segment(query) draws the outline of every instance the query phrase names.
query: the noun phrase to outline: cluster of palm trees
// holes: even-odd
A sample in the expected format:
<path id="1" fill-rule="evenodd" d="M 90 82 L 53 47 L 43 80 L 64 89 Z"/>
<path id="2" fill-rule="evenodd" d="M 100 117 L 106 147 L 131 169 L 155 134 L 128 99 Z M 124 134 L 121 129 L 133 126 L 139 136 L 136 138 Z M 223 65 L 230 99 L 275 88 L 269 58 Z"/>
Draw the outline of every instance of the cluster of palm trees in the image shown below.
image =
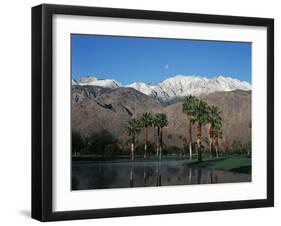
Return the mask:
<path id="1" fill-rule="evenodd" d="M 193 126 L 197 125 L 197 141 L 196 139 L 197 147 L 197 155 L 198 161 L 202 161 L 202 130 L 203 126 L 207 126 L 208 131 L 208 135 L 209 153 L 212 158 L 214 154 L 218 157 L 219 140 L 222 136 L 222 114 L 221 110 L 217 107 L 213 105 L 209 105 L 204 101 L 193 96 L 187 96 L 182 105 L 182 111 L 188 116 L 189 122 L 189 127 L 188 131 L 189 137 L 189 159 L 192 159 L 193 154 L 192 145 L 192 132 Z M 156 153 L 160 160 L 162 158 L 163 140 L 163 130 L 168 124 L 167 116 L 163 113 L 158 113 L 154 115 L 149 112 L 144 112 L 137 118 L 132 118 L 128 120 L 125 129 L 127 133 L 130 138 L 132 161 L 135 157 L 135 150 L 136 138 L 139 133 L 143 130 L 144 134 L 144 158 L 147 158 L 147 153 L 148 133 L 149 127 L 153 127 L 157 130 Z"/>
<path id="2" fill-rule="evenodd" d="M 218 158 L 218 151 L 219 145 L 218 141 L 222 136 L 222 122 L 221 111 L 218 107 L 209 105 L 204 101 L 193 96 L 189 96 L 185 98 L 185 99 L 182 105 L 182 109 L 184 113 L 188 116 L 189 120 L 189 159 L 192 159 L 193 152 L 192 147 L 192 130 L 193 126 L 197 123 L 197 153 L 198 161 L 202 161 L 202 147 L 203 149 L 202 140 L 202 127 L 206 125 L 208 128 L 208 141 L 209 145 L 210 157 L 214 156 L 213 155 L 213 151 L 215 148 L 216 155 Z"/>
<path id="3" fill-rule="evenodd" d="M 156 151 L 157 157 L 158 155 L 160 159 L 162 158 L 163 140 L 163 133 L 164 127 L 168 126 L 168 122 L 166 114 L 162 113 L 158 113 L 154 115 L 151 114 L 153 113 L 147 112 L 143 112 L 140 117 L 136 118 L 132 118 L 128 120 L 125 129 L 127 133 L 130 137 L 131 149 L 131 156 L 133 161 L 135 157 L 135 149 L 136 139 L 137 135 L 141 132 L 142 128 L 144 132 L 144 158 L 148 157 L 147 156 L 148 131 L 149 127 L 153 127 L 157 129 L 157 140 Z"/>

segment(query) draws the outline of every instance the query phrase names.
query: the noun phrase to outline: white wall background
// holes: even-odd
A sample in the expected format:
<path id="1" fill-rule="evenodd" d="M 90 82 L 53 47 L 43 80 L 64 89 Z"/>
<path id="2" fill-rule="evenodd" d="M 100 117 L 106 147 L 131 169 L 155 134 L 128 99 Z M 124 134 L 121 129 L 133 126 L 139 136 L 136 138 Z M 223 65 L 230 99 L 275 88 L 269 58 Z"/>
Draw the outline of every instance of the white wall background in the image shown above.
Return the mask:
<path id="1" fill-rule="evenodd" d="M 1 30 L 0 39 L 0 95 L 1 99 L 0 122 L 0 225 L 38 225 L 38 222 L 30 218 L 31 162 L 31 83 L 31 7 L 44 2 L 35 0 L 21 1 L 1 1 L 0 26 Z M 233 0 L 229 1 L 221 0 L 204 1 L 200 0 L 172 0 L 168 1 L 158 0 L 80 0 L 48 1 L 44 3 L 65 4 L 127 8 L 154 10 L 173 11 L 229 15 L 263 17 L 275 18 L 275 116 L 275 128 L 281 127 L 281 104 L 280 106 L 281 91 L 278 86 L 281 82 L 280 76 L 281 68 L 278 63 L 281 59 L 281 47 L 280 43 L 281 37 L 281 16 L 278 1 L 271 0 L 257 1 Z M 280 177 L 281 167 L 278 160 L 281 156 L 279 150 L 281 146 L 281 132 L 275 129 L 275 166 L 276 195 L 275 208 L 270 208 L 208 212 L 146 216 L 142 217 L 133 217 L 75 221 L 51 223 L 58 225 L 125 225 L 151 225 L 160 224 L 165 225 L 186 224 L 226 226 L 241 225 L 265 225 L 270 222 L 274 223 L 280 221 L 281 201 L 280 191 L 281 187 L 281 181 Z"/>

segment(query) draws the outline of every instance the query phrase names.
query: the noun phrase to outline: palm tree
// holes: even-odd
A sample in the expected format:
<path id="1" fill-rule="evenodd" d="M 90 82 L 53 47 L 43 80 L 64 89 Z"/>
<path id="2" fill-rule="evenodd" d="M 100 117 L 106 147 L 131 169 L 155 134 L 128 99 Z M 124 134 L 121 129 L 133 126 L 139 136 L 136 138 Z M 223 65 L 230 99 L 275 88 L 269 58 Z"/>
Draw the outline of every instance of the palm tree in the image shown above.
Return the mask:
<path id="1" fill-rule="evenodd" d="M 130 135 L 131 141 L 131 152 L 132 160 L 134 160 L 135 144 L 136 140 L 136 136 L 140 131 L 140 125 L 139 120 L 138 120 L 134 118 L 133 118 L 129 120 L 128 119 L 125 129 L 128 135 L 129 137 Z"/>
<path id="2" fill-rule="evenodd" d="M 198 100 L 200 101 L 195 101 L 197 102 L 195 106 L 195 115 L 194 117 L 197 123 L 197 139 L 198 157 L 198 161 L 201 162 L 202 160 L 202 125 L 204 125 L 207 123 L 208 119 L 208 107 L 207 103 L 202 100 Z"/>
<path id="3" fill-rule="evenodd" d="M 157 113 L 154 118 L 153 123 L 154 127 L 158 128 L 157 129 L 157 156 L 159 155 L 160 160 L 162 157 L 162 147 L 163 141 L 162 143 L 163 135 L 163 128 L 168 125 L 168 122 L 166 114 L 162 113 Z"/>
<path id="4" fill-rule="evenodd" d="M 144 159 L 146 159 L 147 153 L 147 149 L 148 133 L 148 127 L 151 126 L 152 126 L 153 122 L 153 117 L 151 113 L 148 113 L 146 112 L 142 114 L 140 118 L 140 124 L 143 129 L 144 127 L 144 139 L 145 143 L 144 148 Z"/>
<path id="5" fill-rule="evenodd" d="M 192 159 L 192 129 L 193 125 L 195 122 L 195 106 L 198 101 L 199 100 L 195 97 L 190 95 L 191 96 L 186 97 L 184 101 L 182 106 L 182 110 L 189 118 L 189 159 Z"/>
<path id="6" fill-rule="evenodd" d="M 214 135 L 214 139 L 213 137 L 214 141 L 216 155 L 217 159 L 219 157 L 218 155 L 219 149 L 218 151 L 219 147 L 219 141 L 218 143 L 219 138 L 222 138 L 222 135 L 221 124 L 217 124 L 214 128 L 214 133 L 213 131 Z"/>
<path id="7" fill-rule="evenodd" d="M 209 150 L 210 156 L 211 158 L 213 153 L 212 150 L 214 139 L 214 130 L 215 128 L 219 130 L 220 130 L 222 121 L 221 113 L 222 113 L 218 107 L 214 106 L 208 106 L 208 114 L 207 118 L 208 126 L 208 132 Z M 218 156 L 218 153 L 217 154 Z"/>

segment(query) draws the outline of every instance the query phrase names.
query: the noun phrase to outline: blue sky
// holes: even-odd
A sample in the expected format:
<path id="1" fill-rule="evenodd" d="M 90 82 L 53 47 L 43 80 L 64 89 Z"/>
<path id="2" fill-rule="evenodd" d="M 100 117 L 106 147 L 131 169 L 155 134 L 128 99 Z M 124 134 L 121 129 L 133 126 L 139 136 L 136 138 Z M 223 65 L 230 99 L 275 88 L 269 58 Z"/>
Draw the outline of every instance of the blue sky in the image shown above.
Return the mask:
<path id="1" fill-rule="evenodd" d="M 169 77 L 180 74 L 183 75 L 199 75 L 211 78 L 217 75 L 225 75 L 245 81 L 251 82 L 251 43 L 233 42 L 226 42 L 191 40 L 144 38 L 92 35 L 84 35 L 72 34 L 72 76 L 75 80 L 82 76 L 86 76 L 93 75 L 101 79 L 103 78 L 114 79 L 124 84 L 128 84 L 134 82 L 140 82 L 152 83 L 159 82 Z"/>

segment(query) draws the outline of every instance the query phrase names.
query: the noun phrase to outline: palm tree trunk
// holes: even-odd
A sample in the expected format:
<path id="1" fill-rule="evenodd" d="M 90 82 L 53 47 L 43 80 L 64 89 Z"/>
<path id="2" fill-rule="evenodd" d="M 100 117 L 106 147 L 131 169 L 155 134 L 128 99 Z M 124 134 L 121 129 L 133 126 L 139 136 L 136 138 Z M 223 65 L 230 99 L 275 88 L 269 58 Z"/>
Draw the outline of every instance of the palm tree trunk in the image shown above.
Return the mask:
<path id="1" fill-rule="evenodd" d="M 135 137 L 133 134 L 132 138 L 131 147 L 131 152 L 132 160 L 134 160 L 134 156 L 135 146 Z"/>
<path id="2" fill-rule="evenodd" d="M 209 157 L 212 158 L 212 126 L 210 123 L 208 129 L 208 134 L 209 148 Z"/>
<path id="3" fill-rule="evenodd" d="M 192 123 L 190 119 L 189 126 L 189 159 L 192 160 Z"/>
<path id="4" fill-rule="evenodd" d="M 131 152 L 132 160 L 134 160 L 134 143 L 132 141 L 131 146 Z"/>
<path id="5" fill-rule="evenodd" d="M 147 153 L 147 147 L 148 133 L 148 129 L 146 126 L 145 131 L 145 139 L 144 152 L 144 159 L 146 159 Z"/>
<path id="6" fill-rule="evenodd" d="M 197 140 L 198 156 L 198 161 L 201 162 L 202 160 L 202 154 L 201 145 L 202 147 L 201 143 L 202 129 L 202 123 L 199 122 L 198 124 L 197 131 Z"/>
<path id="7" fill-rule="evenodd" d="M 160 142 L 160 129 L 161 128 L 157 127 L 157 156 L 159 156 Z"/>
<path id="8" fill-rule="evenodd" d="M 209 155 L 211 159 L 213 156 L 213 149 L 212 151 L 213 147 L 213 141 L 211 137 L 209 140 L 209 148 L 210 150 Z"/>
<path id="9" fill-rule="evenodd" d="M 189 159 L 192 160 L 192 142 L 189 142 Z"/>
<path id="10" fill-rule="evenodd" d="M 163 128 L 160 128 L 160 161 L 162 158 L 162 142 L 163 144 L 162 140 L 163 141 L 162 137 L 163 139 Z"/>
<path id="11" fill-rule="evenodd" d="M 219 157 L 218 150 L 218 138 L 216 138 L 215 143 L 216 159 L 217 158 Z"/>

